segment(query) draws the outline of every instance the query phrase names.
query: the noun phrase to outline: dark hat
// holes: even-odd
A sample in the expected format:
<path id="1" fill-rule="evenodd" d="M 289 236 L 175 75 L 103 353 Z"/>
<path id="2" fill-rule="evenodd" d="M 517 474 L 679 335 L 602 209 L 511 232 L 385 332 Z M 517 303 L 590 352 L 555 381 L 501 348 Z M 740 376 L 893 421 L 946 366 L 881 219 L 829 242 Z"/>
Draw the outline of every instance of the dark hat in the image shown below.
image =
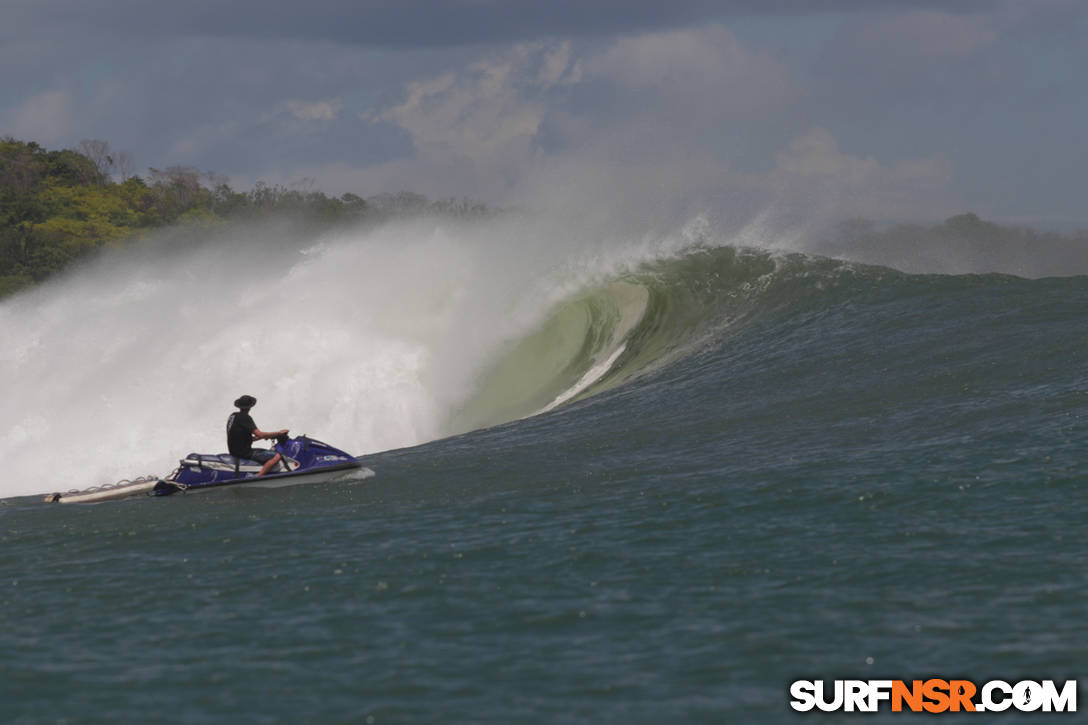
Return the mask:
<path id="1" fill-rule="evenodd" d="M 247 395 L 243 395 L 234 401 L 234 406 L 241 408 L 251 408 L 256 404 L 257 400 L 253 396 Z"/>

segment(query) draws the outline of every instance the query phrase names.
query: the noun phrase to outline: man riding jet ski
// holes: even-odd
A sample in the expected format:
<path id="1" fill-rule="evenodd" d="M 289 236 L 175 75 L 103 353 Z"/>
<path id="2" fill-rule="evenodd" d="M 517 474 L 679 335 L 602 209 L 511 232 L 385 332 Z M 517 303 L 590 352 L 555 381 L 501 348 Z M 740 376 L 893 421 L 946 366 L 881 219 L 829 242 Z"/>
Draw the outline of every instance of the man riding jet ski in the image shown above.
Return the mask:
<path id="1" fill-rule="evenodd" d="M 375 475 L 371 469 L 366 468 L 351 454 L 305 435 L 290 438 L 286 429 L 274 432 L 261 431 L 248 413 L 257 402 L 253 396 L 245 395 L 234 401 L 239 410 L 229 417 L 226 428 L 229 453 L 215 454 L 189 453 L 170 475 L 162 478 L 152 476 L 63 493 L 48 494 L 45 501 L 69 503 L 112 500 L 140 494 L 162 496 L 184 491 L 196 491 L 232 485 L 266 487 L 275 487 L 335 480 L 345 477 L 367 477 Z M 275 440 L 274 449 L 257 449 L 252 446 L 253 440 Z"/>
<path id="2" fill-rule="evenodd" d="M 243 395 L 233 403 L 239 410 L 228 417 L 226 429 L 229 454 L 189 454 L 170 476 L 159 480 L 151 491 L 152 495 L 168 495 L 178 491 L 189 491 L 227 485 L 275 486 L 326 480 L 360 470 L 362 465 L 348 453 L 306 436 L 288 437 L 288 429 L 267 433 L 258 428 L 249 413 L 257 401 L 253 396 Z M 253 448 L 253 440 L 276 440 L 273 449 Z"/>
<path id="3" fill-rule="evenodd" d="M 231 455 L 237 458 L 259 461 L 263 466 L 257 476 L 265 475 L 282 460 L 282 453 L 265 449 L 253 449 L 254 440 L 283 438 L 288 434 L 288 429 L 272 432 L 266 432 L 259 430 L 249 412 L 257 402 L 256 398 L 250 395 L 243 395 L 234 401 L 234 406 L 240 409 L 229 416 L 226 427 L 228 449 Z"/>

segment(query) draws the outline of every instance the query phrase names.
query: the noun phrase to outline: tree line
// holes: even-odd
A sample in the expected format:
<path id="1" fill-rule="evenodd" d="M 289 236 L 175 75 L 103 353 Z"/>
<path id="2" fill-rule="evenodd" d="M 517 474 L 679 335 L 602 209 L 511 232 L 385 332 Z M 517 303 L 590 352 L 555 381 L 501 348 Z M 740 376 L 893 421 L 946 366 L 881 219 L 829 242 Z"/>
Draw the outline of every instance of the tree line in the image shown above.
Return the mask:
<path id="1" fill-rule="evenodd" d="M 120 246 L 145 238 L 156 230 L 175 225 L 209 225 L 285 216 L 321 228 L 369 220 L 377 222 L 398 216 L 429 214 L 474 218 L 492 214 L 484 205 L 464 200 L 431 201 L 415 193 L 384 194 L 368 199 L 349 193 L 334 198 L 317 191 L 257 183 L 251 191 L 235 191 L 222 176 L 182 166 L 148 170 L 146 176 L 133 175 L 131 155 L 112 151 L 106 141 L 84 140 L 77 149 L 49 150 L 38 144 L 0 137 L 0 298 L 40 282 L 104 247 Z"/>
<path id="2" fill-rule="evenodd" d="M 935 269 L 958 271 L 1000 271 L 1032 277 L 1084 274 L 1088 267 L 1088 229 L 1066 233 L 998 224 L 982 219 L 975 213 L 964 213 L 950 217 L 941 223 L 932 225 L 902 223 L 883 227 L 870 220 L 852 219 L 840 223 L 819 247 L 823 252 L 835 257 L 876 260 L 880 263 L 908 272 Z"/>
<path id="3" fill-rule="evenodd" d="M 315 228 L 383 221 L 396 217 L 436 214 L 447 217 L 478 218 L 495 214 L 484 205 L 464 200 L 433 201 L 414 193 L 381 194 L 368 199 L 349 193 L 333 198 L 321 192 L 258 182 L 250 191 L 235 191 L 224 177 L 184 166 L 148 170 L 145 176 L 134 175 L 131 155 L 113 151 L 105 141 L 84 140 L 77 149 L 49 150 L 36 143 L 5 137 L 0 139 L 0 298 L 41 282 L 100 249 L 137 242 L 166 227 L 211 225 L 284 217 Z M 878 256 L 883 262 L 904 269 L 932 266 L 929 261 L 976 257 L 980 251 L 1000 269 L 1022 269 L 1034 275 L 1063 274 L 1083 269 L 1088 255 L 1088 230 L 1069 235 L 1000 226 L 967 212 L 933 226 L 909 224 L 881 227 L 869 220 L 854 219 L 840 224 L 823 246 L 826 253 L 849 258 Z"/>

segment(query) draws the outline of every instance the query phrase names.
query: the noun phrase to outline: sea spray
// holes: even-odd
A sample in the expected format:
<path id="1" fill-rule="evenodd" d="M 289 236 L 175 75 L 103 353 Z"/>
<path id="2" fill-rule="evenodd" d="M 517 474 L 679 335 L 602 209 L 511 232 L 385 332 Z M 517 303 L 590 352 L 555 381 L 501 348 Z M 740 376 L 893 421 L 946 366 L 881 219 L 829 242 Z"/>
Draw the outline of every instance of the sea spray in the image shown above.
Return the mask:
<path id="1" fill-rule="evenodd" d="M 635 240 L 512 216 L 474 223 L 429 219 L 316 235 L 270 226 L 212 231 L 196 239 L 169 236 L 125 253 L 113 253 L 35 290 L 0 303 L 0 376 L 5 382 L 0 423 L 0 453 L 6 465 L 0 497 L 99 484 L 137 475 L 166 473 L 180 457 L 193 450 L 216 451 L 224 446 L 222 426 L 233 399 L 245 392 L 260 399 L 254 413 L 259 425 L 319 436 L 357 454 L 413 445 L 450 433 L 455 416 L 472 397 L 496 356 L 539 327 L 562 301 L 653 258 L 667 256 L 692 243 L 692 230 Z M 538 410 L 564 391 L 556 389 L 534 409 Z"/>
<path id="2" fill-rule="evenodd" d="M 0 449 L 6 468 L 0 495 L 9 496 L 60 487 L 85 486 L 145 473 L 165 473 L 177 458 L 192 450 L 218 450 L 224 446 L 222 427 L 231 401 L 244 391 L 260 399 L 254 414 L 260 425 L 322 436 L 356 453 L 415 444 L 439 435 L 446 410 L 464 395 L 471 371 L 513 324 L 531 323 L 532 310 L 517 314 L 518 300 L 508 297 L 517 288 L 530 286 L 536 273 L 519 265 L 512 242 L 509 247 L 421 223 L 316 238 L 268 239 L 237 232 L 167 255 L 114 256 L 0 306 L 0 327 L 5 341 L 0 358 L 0 376 L 5 382 Z"/>

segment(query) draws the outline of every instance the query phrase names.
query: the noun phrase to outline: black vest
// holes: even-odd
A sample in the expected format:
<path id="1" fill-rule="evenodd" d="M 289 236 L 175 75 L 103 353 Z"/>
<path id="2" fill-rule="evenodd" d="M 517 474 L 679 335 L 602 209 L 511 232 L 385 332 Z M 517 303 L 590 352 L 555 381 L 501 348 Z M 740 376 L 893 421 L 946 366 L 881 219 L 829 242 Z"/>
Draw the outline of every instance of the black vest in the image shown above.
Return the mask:
<path id="1" fill-rule="evenodd" d="M 231 455 L 243 458 L 250 458 L 253 448 L 253 433 L 256 429 L 255 423 L 247 411 L 239 411 L 230 415 L 227 422 L 227 439 L 228 449 Z"/>

